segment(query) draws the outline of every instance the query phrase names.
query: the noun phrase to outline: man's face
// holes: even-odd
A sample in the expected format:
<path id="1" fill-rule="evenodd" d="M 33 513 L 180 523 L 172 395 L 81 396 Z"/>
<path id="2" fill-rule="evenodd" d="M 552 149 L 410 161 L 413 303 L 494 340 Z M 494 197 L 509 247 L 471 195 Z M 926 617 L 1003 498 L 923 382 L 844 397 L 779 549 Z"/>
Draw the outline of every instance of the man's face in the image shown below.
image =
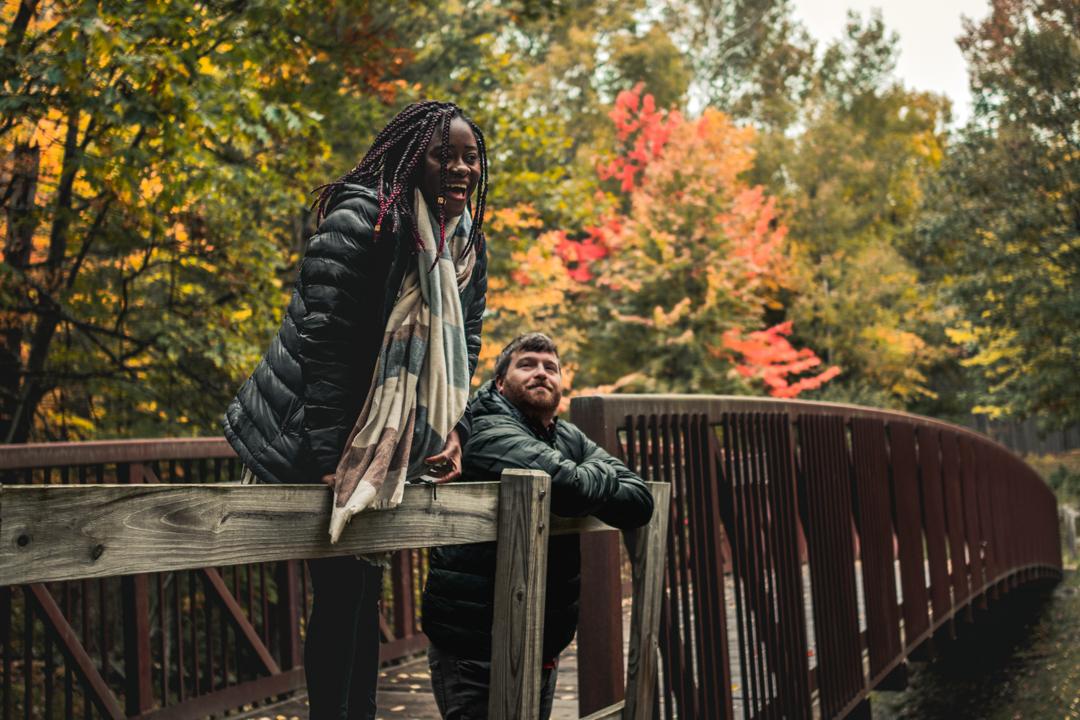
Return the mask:
<path id="1" fill-rule="evenodd" d="M 476 138 L 467 122 L 459 116 L 451 120 L 449 131 L 449 146 L 446 169 L 446 185 L 441 187 L 441 129 L 436 129 L 426 151 L 422 167 L 421 190 L 427 203 L 433 210 L 437 209 L 438 198 L 441 192 L 445 198 L 445 217 L 453 217 L 463 214 L 468 199 L 477 186 L 481 172 L 481 163 Z"/>
<path id="2" fill-rule="evenodd" d="M 561 399 L 561 372 L 558 358 L 554 353 L 546 352 L 518 351 L 512 354 L 510 364 L 505 376 L 496 380 L 496 389 L 527 416 L 544 416 L 554 413 Z"/>

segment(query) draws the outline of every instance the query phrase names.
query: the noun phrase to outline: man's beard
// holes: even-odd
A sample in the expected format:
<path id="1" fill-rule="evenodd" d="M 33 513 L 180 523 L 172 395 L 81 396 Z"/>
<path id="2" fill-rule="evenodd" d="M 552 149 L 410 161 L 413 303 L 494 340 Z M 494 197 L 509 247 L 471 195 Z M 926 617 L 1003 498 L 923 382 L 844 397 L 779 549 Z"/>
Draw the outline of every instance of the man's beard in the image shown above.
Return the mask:
<path id="1" fill-rule="evenodd" d="M 558 407 L 561 400 L 561 386 L 548 387 L 549 392 L 541 397 L 534 396 L 528 387 L 505 384 L 501 393 L 526 416 L 534 419 L 539 418 L 551 413 Z"/>

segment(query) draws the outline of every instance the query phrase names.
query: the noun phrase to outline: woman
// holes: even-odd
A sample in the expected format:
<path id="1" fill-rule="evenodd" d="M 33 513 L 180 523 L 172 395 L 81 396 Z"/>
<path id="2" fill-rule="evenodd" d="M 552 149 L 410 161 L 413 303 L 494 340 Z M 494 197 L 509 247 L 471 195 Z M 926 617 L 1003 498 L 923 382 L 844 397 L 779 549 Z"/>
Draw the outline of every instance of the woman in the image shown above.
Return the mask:
<path id="1" fill-rule="evenodd" d="M 487 184 L 487 160 L 482 132 L 453 103 L 423 102 L 408 106 L 381 131 L 358 166 L 337 181 L 323 187 L 315 204 L 319 226 L 306 251 L 284 321 L 263 359 L 227 409 L 224 432 L 246 467 L 245 476 L 255 482 L 325 482 L 335 490 L 330 535 L 335 543 L 351 515 L 367 506 L 392 507 L 400 501 L 404 481 L 427 474 L 447 483 L 461 475 L 461 452 L 471 428 L 466 409 L 469 381 L 477 364 L 487 282 L 483 224 Z M 315 597 L 305 644 L 305 664 L 312 720 L 374 717 L 379 645 L 378 606 L 383 569 L 360 558 L 341 557 L 309 561 Z"/>

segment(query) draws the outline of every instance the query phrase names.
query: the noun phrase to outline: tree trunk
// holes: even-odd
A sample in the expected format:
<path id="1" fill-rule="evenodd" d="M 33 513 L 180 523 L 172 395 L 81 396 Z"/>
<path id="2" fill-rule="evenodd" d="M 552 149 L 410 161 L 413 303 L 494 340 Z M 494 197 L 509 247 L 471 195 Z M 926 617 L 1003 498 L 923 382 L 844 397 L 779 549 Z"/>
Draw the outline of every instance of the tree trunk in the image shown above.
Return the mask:
<path id="1" fill-rule="evenodd" d="M 24 275 L 29 263 L 33 236 L 38 220 L 35 204 L 36 189 L 40 162 L 40 148 L 20 143 L 13 148 L 11 194 L 6 210 L 8 230 L 3 253 L 3 262 L 7 267 L 5 273 L 9 278 L 9 291 L 13 298 L 28 297 Z M 0 438 L 8 437 L 17 402 L 21 373 L 21 351 L 23 340 L 25 315 L 21 313 L 7 313 L 0 317 Z"/>
<path id="2" fill-rule="evenodd" d="M 64 154 L 53 213 L 43 286 L 44 292 L 37 293 L 35 314 L 37 319 L 30 337 L 27 360 L 21 375 L 19 387 L 7 423 L 6 433 L 0 436 L 0 443 L 24 443 L 29 439 L 33 426 L 33 417 L 41 400 L 53 384 L 44 375 L 52 340 L 62 317 L 59 294 L 64 286 L 64 265 L 72 217 L 73 184 L 82 160 L 82 151 L 78 144 L 80 110 L 76 107 L 68 110 Z"/>

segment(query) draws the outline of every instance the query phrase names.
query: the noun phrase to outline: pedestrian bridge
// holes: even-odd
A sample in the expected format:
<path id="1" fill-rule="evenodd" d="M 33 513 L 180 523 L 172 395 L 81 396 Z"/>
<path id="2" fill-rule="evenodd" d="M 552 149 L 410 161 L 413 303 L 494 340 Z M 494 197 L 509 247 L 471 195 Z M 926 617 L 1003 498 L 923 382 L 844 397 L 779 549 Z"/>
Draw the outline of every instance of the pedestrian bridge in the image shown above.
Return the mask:
<path id="1" fill-rule="evenodd" d="M 583 582 L 578 658 L 579 716 L 681 718 L 867 716 L 869 690 L 903 685 L 906 658 L 930 654 L 1007 593 L 1062 577 L 1055 498 L 1034 471 L 1004 447 L 972 431 L 923 417 L 856 406 L 725 397 L 620 395 L 574 399 L 570 419 L 644 477 L 667 510 L 625 544 L 599 524 L 548 520 L 539 477 L 496 485 L 410 488 L 402 508 L 358 516 L 341 548 L 327 546 L 324 529 L 329 499 L 324 487 L 240 486 L 236 457 L 220 438 L 0 446 L 0 648 L 2 652 L 0 717 L 192 718 L 275 699 L 303 686 L 300 652 L 309 599 L 303 556 L 396 549 L 384 599 L 383 660 L 412 656 L 427 645 L 416 616 L 428 545 L 497 539 L 506 558 L 499 599 L 503 659 L 495 680 L 498 717 L 528 717 L 536 682 L 529 672 L 536 633 L 537 572 L 547 532 L 582 532 Z M 624 649 L 621 601 L 633 596 L 628 662 Z M 523 525 L 537 533 L 501 533 Z"/>

